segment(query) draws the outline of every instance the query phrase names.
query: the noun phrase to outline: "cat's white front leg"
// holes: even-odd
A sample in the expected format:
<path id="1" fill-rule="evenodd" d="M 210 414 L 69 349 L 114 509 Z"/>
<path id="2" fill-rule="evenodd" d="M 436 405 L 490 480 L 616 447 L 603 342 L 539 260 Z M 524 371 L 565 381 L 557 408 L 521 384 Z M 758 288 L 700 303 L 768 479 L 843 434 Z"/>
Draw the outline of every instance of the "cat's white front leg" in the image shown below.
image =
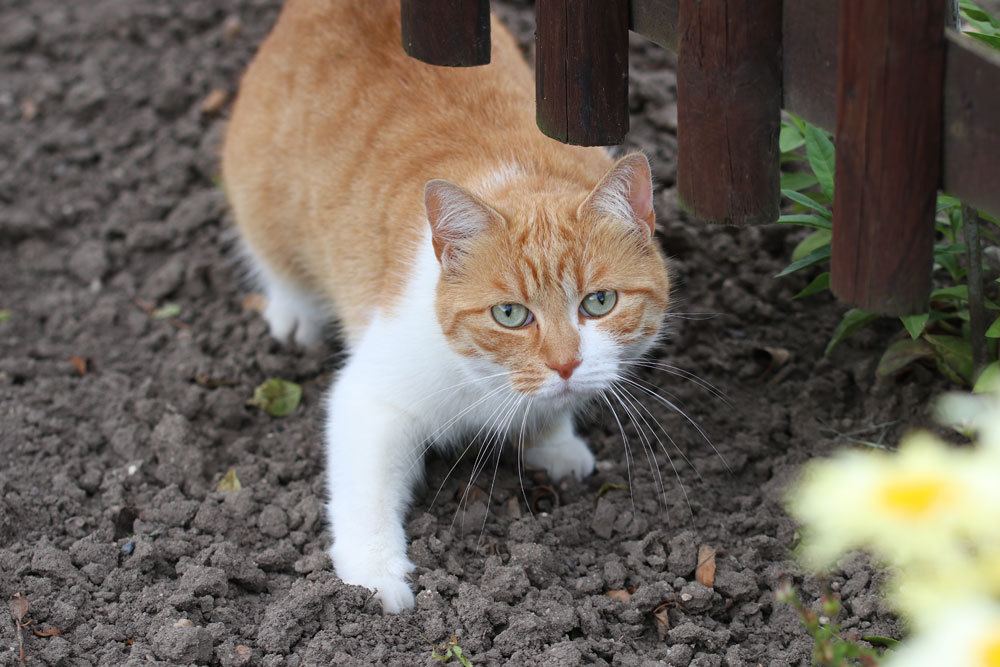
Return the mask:
<path id="1" fill-rule="evenodd" d="M 528 447 L 523 454 L 526 466 L 544 469 L 552 480 L 557 481 L 565 477 L 572 476 L 579 480 L 591 474 L 595 467 L 595 458 L 586 444 L 574 431 L 571 414 L 567 411 L 555 417 L 537 436 L 532 446 Z"/>
<path id="2" fill-rule="evenodd" d="M 396 613 L 414 606 L 414 596 L 406 578 L 414 567 L 407 556 L 407 544 L 403 523 L 411 498 L 413 484 L 422 472 L 423 459 L 414 453 L 413 430 L 410 420 L 405 414 L 376 398 L 374 393 L 358 375 L 344 372 L 329 397 L 326 430 L 327 475 L 329 498 L 328 514 L 333 534 L 331 557 L 338 576 L 347 583 L 364 586 L 375 591 L 386 613 Z"/>

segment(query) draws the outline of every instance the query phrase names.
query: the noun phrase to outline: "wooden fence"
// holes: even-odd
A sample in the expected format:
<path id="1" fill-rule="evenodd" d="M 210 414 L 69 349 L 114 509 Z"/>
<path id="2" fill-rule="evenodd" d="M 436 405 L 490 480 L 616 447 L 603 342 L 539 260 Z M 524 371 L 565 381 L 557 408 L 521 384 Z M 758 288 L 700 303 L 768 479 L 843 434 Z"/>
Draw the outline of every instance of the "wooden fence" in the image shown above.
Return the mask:
<path id="1" fill-rule="evenodd" d="M 899 315 L 926 311 L 931 282 L 936 190 L 941 189 L 978 208 L 1000 216 L 1000 56 L 946 26 L 952 0 L 536 0 L 536 81 L 538 126 L 545 134 L 564 142 L 582 145 L 620 144 L 628 129 L 628 29 L 678 53 L 678 196 L 696 218 L 735 225 L 775 222 L 780 206 L 778 137 L 782 107 L 835 134 L 837 158 L 830 288 L 844 301 L 874 312 Z M 471 66 L 489 62 L 489 0 L 403 0 L 403 44 L 409 54 L 432 64 Z M 986 9 L 1000 11 L 1000 0 L 979 0 Z"/>

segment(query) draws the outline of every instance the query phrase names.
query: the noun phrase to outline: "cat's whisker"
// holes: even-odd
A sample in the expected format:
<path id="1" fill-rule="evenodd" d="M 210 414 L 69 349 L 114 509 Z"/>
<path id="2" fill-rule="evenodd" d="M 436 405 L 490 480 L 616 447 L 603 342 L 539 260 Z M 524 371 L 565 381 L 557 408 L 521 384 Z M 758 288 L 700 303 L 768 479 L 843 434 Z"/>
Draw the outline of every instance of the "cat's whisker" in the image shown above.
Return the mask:
<path id="1" fill-rule="evenodd" d="M 732 474 L 733 472 L 727 461 L 708 436 L 702 427 L 683 410 L 673 402 L 665 398 L 657 392 L 642 385 L 649 384 L 640 378 L 632 375 L 633 380 L 628 377 L 622 377 L 622 381 L 626 382 L 632 385 L 651 396 L 662 404 L 683 417 L 699 434 L 710 446 L 722 462 L 729 473 Z"/>
<path id="2" fill-rule="evenodd" d="M 497 443 L 496 462 L 486 504 L 486 512 L 484 516 L 479 537 L 477 541 L 477 552 L 478 552 L 484 532 L 494 489 L 502 453 L 502 446 L 509 434 L 509 430 L 518 410 L 527 398 L 522 395 L 511 410 L 507 420 L 503 436 Z"/>
<path id="3" fill-rule="evenodd" d="M 484 419 L 481 427 L 472 438 L 451 467 L 439 486 L 431 502 L 429 507 L 433 507 L 445 485 L 464 457 L 477 441 L 479 436 L 489 425 L 493 416 L 499 413 L 511 398 L 512 395 L 504 398 L 492 412 L 490 418 Z"/>
<path id="4" fill-rule="evenodd" d="M 705 321 L 713 319 L 720 316 L 720 313 L 700 312 L 689 312 L 691 313 L 669 311 L 665 315 L 665 319 L 679 319 L 695 321 Z"/>
<path id="5" fill-rule="evenodd" d="M 620 420 L 611 402 L 607 397 L 606 393 L 602 393 L 601 396 L 609 408 L 620 430 L 622 436 L 625 449 L 627 472 L 629 484 L 630 496 L 634 515 L 635 508 L 630 460 L 630 450 L 627 436 Z"/>
<path id="6" fill-rule="evenodd" d="M 468 492 L 475 483 L 482 471 L 488 463 L 490 453 L 496 445 L 500 445 L 503 432 L 503 424 L 508 420 L 519 401 L 519 397 L 515 393 L 504 404 L 501 410 L 493 419 L 477 454 L 462 500 L 464 502 Z"/>
<path id="7" fill-rule="evenodd" d="M 535 398 L 530 396 L 522 420 L 517 448 L 517 457 L 516 466 L 518 474 L 518 479 L 524 500 L 529 513 L 533 516 L 533 511 L 527 496 L 523 481 L 523 460 L 524 438 L 525 427 L 532 404 Z"/>
<path id="8" fill-rule="evenodd" d="M 723 391 L 708 381 L 700 377 L 694 373 L 683 368 L 660 361 L 646 358 L 623 359 L 622 362 L 630 366 L 639 366 L 664 371 L 668 373 L 688 380 L 704 389 L 717 398 L 721 400 L 729 407 L 733 406 L 728 397 Z"/>
<path id="9" fill-rule="evenodd" d="M 474 384 L 478 384 L 495 378 L 512 375 L 510 371 L 504 371 L 498 373 L 466 380 L 445 388 L 439 389 L 424 396 L 417 401 L 417 404 L 420 404 L 434 396 L 451 389 L 450 393 L 454 393 L 459 388 Z"/>
<path id="10" fill-rule="evenodd" d="M 633 408 L 628 405 L 623 397 L 618 391 L 614 383 L 609 389 L 621 405 L 632 422 L 643 446 L 644 452 L 654 477 L 654 484 L 659 492 L 659 498 L 662 508 L 666 510 L 666 496 L 659 464 L 652 446 L 652 442 L 648 437 L 642 427 Z"/>
<path id="11" fill-rule="evenodd" d="M 624 395 L 628 396 L 636 407 L 645 411 L 649 418 L 663 433 L 671 444 L 701 481 L 701 474 L 684 453 L 678 446 L 663 426 L 653 415 L 650 410 L 629 391 L 627 387 L 621 385 L 617 385 Z M 673 458 L 654 429 L 649 427 L 660 448 L 667 458 L 677 480 L 690 513 L 693 517 L 693 511 L 688 494 Z M 643 421 L 649 426 L 649 422 L 642 416 Z"/>
<path id="12" fill-rule="evenodd" d="M 488 460 L 488 454 L 492 447 L 492 443 L 495 437 L 499 432 L 500 425 L 505 417 L 509 406 L 516 402 L 517 394 L 511 393 L 504 400 L 491 415 L 473 438 L 470 447 L 475 445 L 485 429 L 484 439 L 480 446 L 474 461 L 469 480 L 459 500 L 452 522 L 453 528 L 459 514 L 467 502 L 470 491 L 479 473 Z M 449 477 L 457 466 L 457 461 L 455 466 L 448 473 Z"/>
<path id="13" fill-rule="evenodd" d="M 677 453 L 694 473 L 698 477 L 699 481 L 704 481 L 700 472 L 686 454 L 683 449 L 679 446 L 666 429 L 656 418 L 647 406 L 635 396 L 623 385 L 619 384 L 618 387 L 632 397 L 636 404 L 641 407 L 648 417 L 660 430 Z M 657 434 L 656 438 L 665 454 L 673 465 L 673 460 L 665 446 Z M 623 377 L 619 377 L 618 380 L 623 380 Z"/>
<path id="14" fill-rule="evenodd" d="M 426 437 L 414 447 L 414 457 L 407 470 L 407 474 L 412 471 L 412 468 L 420 462 L 427 453 L 437 442 L 438 438 L 458 422 L 461 418 L 486 401 L 494 397 L 506 388 L 502 385 L 491 390 L 468 406 L 464 408 L 457 414 L 451 418 L 443 425 Z"/>

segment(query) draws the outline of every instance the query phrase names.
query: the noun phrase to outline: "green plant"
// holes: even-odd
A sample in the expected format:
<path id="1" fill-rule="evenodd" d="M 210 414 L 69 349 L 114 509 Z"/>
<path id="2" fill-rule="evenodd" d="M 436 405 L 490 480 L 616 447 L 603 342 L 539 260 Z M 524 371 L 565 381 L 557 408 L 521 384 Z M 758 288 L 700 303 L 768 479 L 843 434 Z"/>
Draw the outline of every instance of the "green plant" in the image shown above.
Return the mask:
<path id="1" fill-rule="evenodd" d="M 944 376 L 956 383 L 970 386 L 976 383 L 969 323 L 970 317 L 962 202 L 954 197 L 942 193 L 938 196 L 936 226 L 938 236 L 934 251 L 934 276 L 936 288 L 930 296 L 928 312 L 899 318 L 906 334 L 886 348 L 876 371 L 881 376 L 893 375 L 918 360 L 932 361 Z M 782 166 L 781 193 L 790 205 L 790 211 L 779 218 L 778 223 L 805 227 L 810 231 L 793 250 L 790 264 L 779 273 L 778 278 L 818 265 L 824 268 L 795 298 L 805 298 L 828 290 L 830 283 L 828 265 L 831 254 L 835 159 L 834 145 L 828 133 L 791 114 L 782 124 L 779 142 Z M 962 19 L 972 28 L 967 34 L 1000 49 L 1000 22 L 968 0 L 961 0 Z M 848 310 L 834 331 L 826 348 L 826 354 L 854 333 L 878 319 L 878 315 L 857 309 Z M 986 309 L 994 312 L 994 320 L 987 330 L 989 362 L 981 377 L 995 378 L 1000 372 L 996 341 L 1000 336 L 1000 304 L 987 297 L 983 302 Z M 1000 245 L 1000 219 L 980 212 L 980 218 L 992 224 L 982 225 L 979 233 L 987 245 Z"/>
<path id="2" fill-rule="evenodd" d="M 864 549 L 886 573 L 885 599 L 906 625 L 906 637 L 901 641 L 875 636 L 843 637 L 836 624 L 840 601 L 825 595 L 819 614 L 805 606 L 788 586 L 779 592 L 779 599 L 795 607 L 814 641 L 814 664 L 832 667 L 881 664 L 887 667 L 1000 666 L 1000 526 L 995 519 L 1000 508 L 1000 489 L 995 482 L 1000 469 L 1000 395 L 993 393 L 977 396 L 957 393 L 945 396 L 936 406 L 939 420 L 970 438 L 971 444 L 956 446 L 929 432 L 913 432 L 904 437 L 897 450 L 851 449 L 808 463 L 788 493 L 788 511 L 799 522 L 802 539 L 796 552 L 804 565 L 820 573 L 831 568 L 848 552 Z M 862 640 L 873 646 L 893 649 L 881 656 L 858 643 Z"/>
<path id="3" fill-rule="evenodd" d="M 457 637 L 452 636 L 449 640 L 440 646 L 440 653 L 437 647 L 432 650 L 432 659 L 438 662 L 448 663 L 455 659 L 462 667 L 473 667 L 473 664 L 458 643 Z"/>
<path id="4" fill-rule="evenodd" d="M 777 601 L 791 606 L 798 614 L 805 628 L 814 641 L 812 660 L 814 665 L 821 667 L 848 667 L 852 665 L 861 665 L 865 667 L 877 665 L 882 656 L 877 650 L 863 646 L 855 640 L 845 639 L 841 629 L 835 620 L 841 611 L 840 599 L 830 593 L 821 598 L 821 613 L 817 613 L 805 605 L 792 585 L 784 585 L 776 593 Z M 898 642 L 894 639 L 875 636 L 864 636 L 859 638 L 874 646 L 893 648 Z"/>

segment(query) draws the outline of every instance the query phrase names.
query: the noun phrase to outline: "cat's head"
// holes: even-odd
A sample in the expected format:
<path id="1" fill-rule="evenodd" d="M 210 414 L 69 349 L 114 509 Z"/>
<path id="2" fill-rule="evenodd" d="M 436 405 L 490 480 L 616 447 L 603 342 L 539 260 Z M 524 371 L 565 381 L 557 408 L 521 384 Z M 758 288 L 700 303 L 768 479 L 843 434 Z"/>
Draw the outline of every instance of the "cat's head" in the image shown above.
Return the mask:
<path id="1" fill-rule="evenodd" d="M 643 354 L 657 339 L 666 313 L 670 283 L 665 260 L 653 235 L 655 220 L 649 162 L 641 153 L 623 157 L 589 193 L 570 187 L 554 190 L 552 185 L 523 178 L 488 201 L 447 181 L 431 181 L 426 188 L 425 202 L 435 251 L 442 267 L 435 312 L 449 344 L 477 374 L 506 373 L 514 390 L 537 398 L 565 401 L 586 397 L 609 387 L 626 362 Z"/>

